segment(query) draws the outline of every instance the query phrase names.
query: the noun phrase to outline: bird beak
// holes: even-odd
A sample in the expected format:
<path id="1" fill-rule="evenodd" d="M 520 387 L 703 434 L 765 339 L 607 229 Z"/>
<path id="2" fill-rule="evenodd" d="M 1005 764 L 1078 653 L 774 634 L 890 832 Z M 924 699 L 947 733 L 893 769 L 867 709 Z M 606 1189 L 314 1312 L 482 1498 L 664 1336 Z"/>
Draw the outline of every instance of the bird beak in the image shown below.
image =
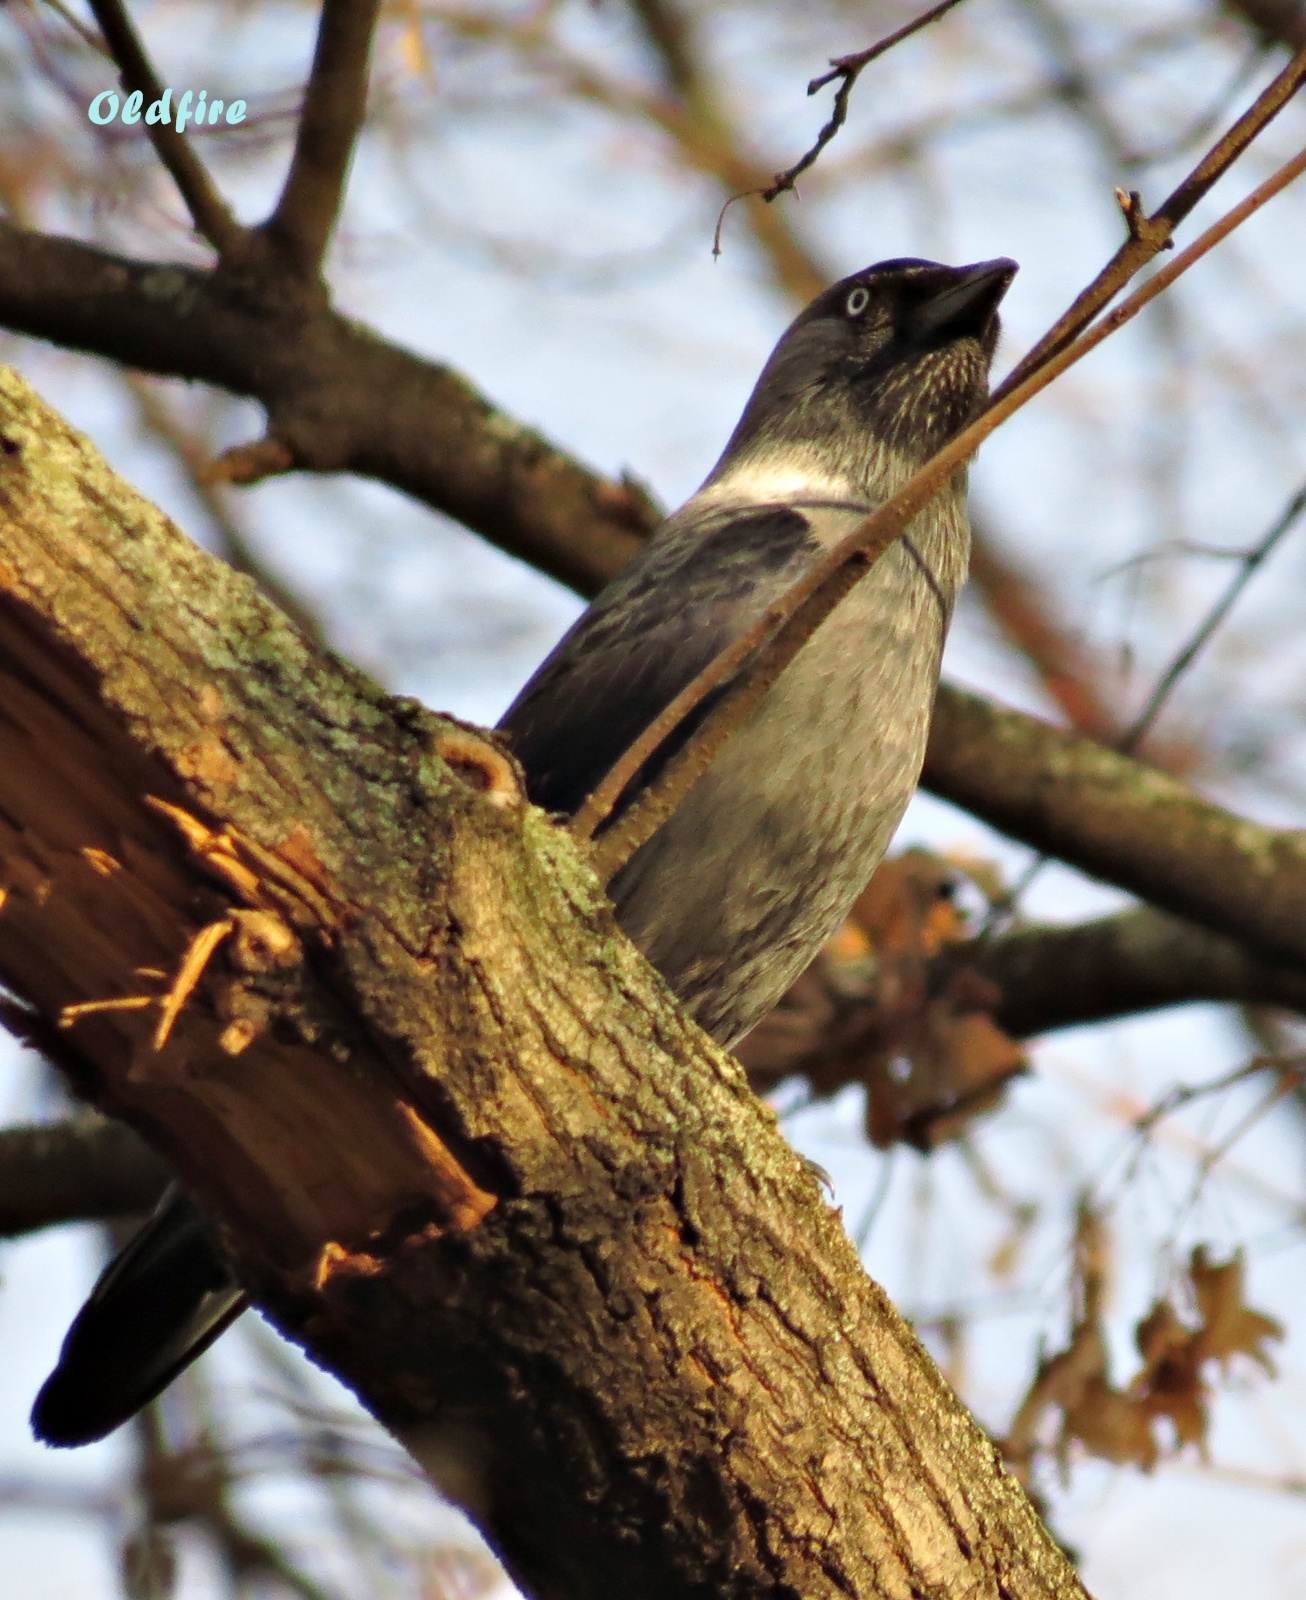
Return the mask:
<path id="1" fill-rule="evenodd" d="M 1006 257 L 956 269 L 951 283 L 916 308 L 911 320 L 912 332 L 918 336 L 956 338 L 971 335 L 982 337 L 989 327 L 997 308 L 1018 269 L 1018 264 Z"/>

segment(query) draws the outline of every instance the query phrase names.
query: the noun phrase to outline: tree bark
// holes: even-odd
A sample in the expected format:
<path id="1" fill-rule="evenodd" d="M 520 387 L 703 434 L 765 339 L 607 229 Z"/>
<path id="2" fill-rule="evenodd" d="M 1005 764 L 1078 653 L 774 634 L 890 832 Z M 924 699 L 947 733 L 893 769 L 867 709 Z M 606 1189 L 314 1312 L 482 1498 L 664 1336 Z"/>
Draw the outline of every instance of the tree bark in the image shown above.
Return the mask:
<path id="1" fill-rule="evenodd" d="M 1084 1591 L 1021 1491 L 881 1291 L 866 1279 L 839 1221 L 734 1062 L 696 1030 L 616 925 L 582 854 L 546 816 L 521 803 L 510 766 L 489 740 L 381 694 L 337 659 L 312 647 L 242 578 L 192 546 L 9 373 L 0 384 L 0 926 L 0 976 L 21 1001 L 9 1021 L 52 1052 L 82 1094 L 131 1123 L 175 1165 L 216 1217 L 257 1303 L 343 1379 L 484 1528 L 519 1584 L 539 1596 L 849 1596 L 1068 1600 Z M 67 1010 L 117 999 L 127 1008 Z"/>

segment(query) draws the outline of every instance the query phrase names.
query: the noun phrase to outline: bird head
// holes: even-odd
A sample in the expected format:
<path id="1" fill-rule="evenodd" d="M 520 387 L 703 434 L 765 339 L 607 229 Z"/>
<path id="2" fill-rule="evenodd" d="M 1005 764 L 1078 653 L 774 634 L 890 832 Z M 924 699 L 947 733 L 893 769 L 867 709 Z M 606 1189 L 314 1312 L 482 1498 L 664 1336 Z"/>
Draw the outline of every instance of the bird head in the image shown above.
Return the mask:
<path id="1" fill-rule="evenodd" d="M 873 493 L 882 491 L 885 465 L 910 473 L 978 415 L 987 397 L 989 368 L 1000 331 L 997 308 L 1018 267 L 1004 258 L 959 268 L 907 257 L 883 262 L 841 280 L 815 299 L 790 326 L 772 353 L 709 484 L 720 484 L 741 474 L 782 474 L 787 467 Z"/>

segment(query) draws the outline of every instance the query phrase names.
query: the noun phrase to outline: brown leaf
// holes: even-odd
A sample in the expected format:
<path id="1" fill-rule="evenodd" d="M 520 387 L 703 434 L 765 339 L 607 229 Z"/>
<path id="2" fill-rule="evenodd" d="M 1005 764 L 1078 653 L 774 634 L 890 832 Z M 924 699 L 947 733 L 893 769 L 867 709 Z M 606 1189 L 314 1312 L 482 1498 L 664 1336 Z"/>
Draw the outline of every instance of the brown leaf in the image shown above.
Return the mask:
<path id="1" fill-rule="evenodd" d="M 1244 1263 L 1241 1251 L 1222 1265 L 1208 1261 L 1205 1245 L 1197 1245 L 1192 1252 L 1189 1269 L 1194 1295 L 1203 1324 L 1196 1335 L 1197 1360 L 1211 1359 L 1226 1364 L 1234 1354 L 1244 1354 L 1255 1360 L 1272 1376 L 1275 1372 L 1273 1361 L 1263 1346 L 1268 1339 L 1283 1339 L 1285 1330 L 1275 1319 L 1246 1306 L 1243 1299 L 1244 1283 Z"/>
<path id="2" fill-rule="evenodd" d="M 1201 1361 L 1196 1349 L 1196 1333 L 1187 1327 L 1167 1300 L 1159 1300 L 1135 1329 L 1135 1340 L 1145 1364 L 1130 1386 L 1152 1418 L 1168 1418 L 1174 1428 L 1178 1447 L 1190 1443 L 1205 1447 L 1208 1423 L 1208 1391 L 1201 1374 Z"/>
<path id="3" fill-rule="evenodd" d="M 995 987 L 970 967 L 941 967 L 935 958 L 967 935 L 965 920 L 952 895 L 958 871 L 951 862 L 918 848 L 883 863 L 854 907 L 852 915 L 772 1013 L 737 1050 L 756 1087 L 766 1089 L 791 1072 L 806 1076 L 817 1096 L 831 1096 L 852 1081 L 867 1087 L 867 1132 L 881 1149 L 901 1140 L 926 1151 L 959 1134 L 976 1115 L 998 1103 L 1007 1080 L 1027 1067 L 1026 1051 L 999 1029 L 991 1014 L 1001 998 Z"/>
<path id="4" fill-rule="evenodd" d="M 1075 1406 L 1065 1413 L 1062 1431 L 1063 1444 L 1076 1439 L 1091 1455 L 1119 1464 L 1133 1464 L 1148 1472 L 1154 1465 L 1159 1454 L 1147 1406 L 1133 1395 L 1113 1389 L 1104 1378 L 1096 1378 L 1086 1385 Z"/>
<path id="5" fill-rule="evenodd" d="M 947 944 L 959 941 L 966 933 L 964 921 L 952 898 L 957 870 L 947 861 L 923 849 L 912 849 L 895 858 L 883 862 L 854 906 L 849 920 L 865 934 L 880 957 L 907 951 L 917 956 L 932 956 Z"/>

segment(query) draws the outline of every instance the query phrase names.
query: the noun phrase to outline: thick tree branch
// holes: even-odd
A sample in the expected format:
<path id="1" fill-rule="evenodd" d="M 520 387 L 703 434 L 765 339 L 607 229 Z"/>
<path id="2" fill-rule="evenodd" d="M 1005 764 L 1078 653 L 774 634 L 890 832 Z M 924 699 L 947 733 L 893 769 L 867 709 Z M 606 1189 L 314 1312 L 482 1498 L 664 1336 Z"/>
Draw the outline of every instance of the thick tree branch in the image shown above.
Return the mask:
<path id="1" fill-rule="evenodd" d="M 949 974 L 962 967 L 975 971 L 1002 995 L 992 1017 L 1008 1036 L 1024 1040 L 1068 1027 L 1119 1019 L 1173 1005 L 1213 1001 L 1282 1007 L 1306 1013 L 1306 970 L 1259 961 L 1237 942 L 1148 906 L 1083 924 L 1030 926 L 982 943 L 955 947 L 937 959 L 930 992 L 945 985 Z M 96 1116 L 79 1120 L 0 1130 L 0 1236 L 16 1236 L 64 1222 L 108 1219 L 142 1212 L 154 1205 L 171 1173 L 166 1164 L 126 1125 Z M 804 1062 L 821 1048 L 819 1036 L 793 1029 L 768 1035 L 763 1086 L 803 1068 Z M 832 1004 L 844 1034 L 857 1031 L 849 1019 L 855 1008 L 874 1012 L 877 1001 Z"/>
<path id="2" fill-rule="evenodd" d="M 0 390 L 0 794 L 0 976 L 43 1019 L 72 1018 L 65 1055 L 82 1091 L 138 1127 L 209 1205 L 258 1303 L 356 1390 L 486 1529 L 520 1583 L 539 1596 L 773 1597 L 779 1591 L 844 1600 L 902 1592 L 1080 1600 L 1082 1589 L 995 1453 L 861 1267 L 837 1217 L 730 1060 L 691 1026 L 613 922 L 591 874 L 565 835 L 502 784 L 503 757 L 484 745 L 485 789 L 463 781 L 439 758 L 451 730 L 410 703 L 392 702 L 302 639 L 241 577 L 192 546 L 11 376 Z M 224 922 L 230 931 L 188 994 L 178 986 L 200 933 Z M 164 990 L 185 1000 L 162 1049 L 154 1026 Z M 67 1010 L 147 994 L 153 1007 Z M 461 770 L 475 765 L 475 741 L 456 731 Z"/>
<path id="3" fill-rule="evenodd" d="M 169 1167 L 134 1131 L 122 1123 L 95 1116 L 80 1119 L 0 1129 L 0 1237 L 14 1237 L 56 1224 L 78 1221 L 100 1221 L 147 1212 L 156 1203 L 171 1175 Z"/>
<path id="4" fill-rule="evenodd" d="M 320 16 L 315 55 L 299 121 L 291 166 L 279 201 L 262 229 L 298 276 L 316 280 L 339 211 L 355 142 L 365 114 L 371 48 L 381 0 L 325 0 Z"/>
<path id="5" fill-rule="evenodd" d="M 1092 742 L 954 688 L 938 698 L 923 779 L 926 789 L 982 817 L 1003 832 L 1178 915 L 1240 941 L 1270 963 L 1306 964 L 1306 833 L 1269 828 L 1234 815 L 1205 800 L 1182 783 Z"/>
<path id="6" fill-rule="evenodd" d="M 1069 1026 L 1113 1020 L 1174 1005 L 1210 1001 L 1281 1006 L 1306 1013 L 1306 967 L 1258 961 L 1244 945 L 1150 906 L 1081 924 L 1066 926 L 1038 925 L 1024 928 L 976 947 L 961 947 L 951 959 L 972 965 L 1001 991 L 1002 1001 L 992 1014 L 1000 1027 L 1014 1038 L 1028 1038 Z"/>
<path id="7" fill-rule="evenodd" d="M 129 261 L 67 239 L 28 232 L 0 222 L 0 322 L 12 329 L 161 375 L 197 379 L 261 402 L 267 410 L 270 434 L 284 446 L 294 467 L 315 471 L 350 471 L 378 478 L 449 514 L 563 582 L 588 590 L 629 560 L 658 515 L 638 488 L 599 479 L 538 434 L 502 413 L 457 373 L 388 343 L 320 303 L 319 296 L 276 273 L 254 270 L 204 272 L 178 265 Z"/>

